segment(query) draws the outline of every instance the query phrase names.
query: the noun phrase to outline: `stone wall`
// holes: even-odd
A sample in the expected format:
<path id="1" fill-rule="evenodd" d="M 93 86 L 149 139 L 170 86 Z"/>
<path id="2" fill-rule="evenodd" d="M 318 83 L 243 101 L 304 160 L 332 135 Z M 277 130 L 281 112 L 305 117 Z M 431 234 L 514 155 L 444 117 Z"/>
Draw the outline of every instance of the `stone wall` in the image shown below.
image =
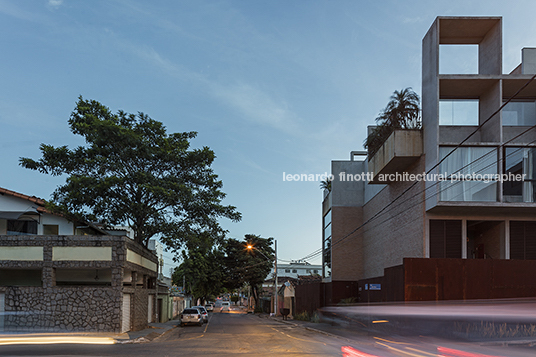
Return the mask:
<path id="1" fill-rule="evenodd" d="M 121 296 L 117 289 L 101 287 L 58 287 L 45 289 L 37 287 L 9 287 L 1 289 L 5 292 L 5 308 L 4 327 L 6 331 L 116 331 L 120 330 Z"/>
<path id="2" fill-rule="evenodd" d="M 156 278 L 157 272 L 127 261 L 126 256 L 127 248 L 135 251 L 147 259 L 156 263 L 157 259 L 155 255 L 126 237 L 110 236 L 0 236 L 0 249 L 6 247 L 43 247 L 43 260 L 0 260 L 0 269 L 41 270 L 41 286 L 0 286 L 0 293 L 5 295 L 4 311 L 4 331 L 110 331 L 121 332 L 123 292 L 132 294 L 131 303 L 131 323 L 127 330 L 137 330 L 145 328 L 148 322 L 148 298 L 150 294 L 156 295 L 156 287 L 152 287 Z M 94 285 L 56 285 L 56 269 L 108 269 L 111 273 L 111 282 Z M 53 260 L 53 247 L 111 247 L 111 257 L 106 260 Z M 143 276 L 143 287 L 124 287 L 123 280 L 129 281 L 130 274 Z M 156 308 L 156 297 L 153 303 L 153 321 Z"/>

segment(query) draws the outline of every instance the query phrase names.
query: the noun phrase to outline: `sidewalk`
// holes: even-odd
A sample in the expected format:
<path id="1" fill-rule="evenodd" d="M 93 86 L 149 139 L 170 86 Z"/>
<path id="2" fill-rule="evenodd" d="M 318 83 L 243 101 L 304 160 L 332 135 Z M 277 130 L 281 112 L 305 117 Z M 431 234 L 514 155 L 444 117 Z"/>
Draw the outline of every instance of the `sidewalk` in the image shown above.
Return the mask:
<path id="1" fill-rule="evenodd" d="M 138 331 L 131 331 L 124 333 L 114 335 L 111 337 L 117 341 L 115 342 L 121 344 L 130 343 L 139 343 L 150 342 L 162 336 L 173 329 L 179 325 L 179 320 L 171 320 L 164 323 L 150 323 L 148 328 Z"/>

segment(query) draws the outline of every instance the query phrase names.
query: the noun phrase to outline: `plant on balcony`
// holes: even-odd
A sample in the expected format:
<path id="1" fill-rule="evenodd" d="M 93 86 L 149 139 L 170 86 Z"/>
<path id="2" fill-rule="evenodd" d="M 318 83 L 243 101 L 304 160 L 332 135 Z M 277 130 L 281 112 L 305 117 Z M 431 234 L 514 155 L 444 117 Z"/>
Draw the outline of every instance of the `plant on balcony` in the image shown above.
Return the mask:
<path id="1" fill-rule="evenodd" d="M 421 129 L 420 104 L 420 97 L 409 87 L 399 91 L 395 90 L 387 105 L 375 120 L 378 124 L 368 136 L 364 142 L 364 146 L 368 151 L 370 156 L 375 154 L 395 129 Z"/>
<path id="2" fill-rule="evenodd" d="M 332 183 L 329 177 L 324 180 L 322 180 L 320 184 L 320 188 L 324 190 L 328 190 L 328 192 L 331 192 Z"/>

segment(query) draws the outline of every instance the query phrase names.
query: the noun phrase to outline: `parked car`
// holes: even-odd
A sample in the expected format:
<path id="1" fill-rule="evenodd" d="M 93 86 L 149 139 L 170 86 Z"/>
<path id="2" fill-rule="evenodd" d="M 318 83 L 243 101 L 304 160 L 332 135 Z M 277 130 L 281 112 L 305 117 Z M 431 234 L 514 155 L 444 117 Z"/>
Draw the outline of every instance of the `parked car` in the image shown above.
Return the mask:
<path id="1" fill-rule="evenodd" d="M 205 309 L 209 312 L 213 311 L 214 310 L 214 306 L 211 304 L 206 304 L 205 307 Z"/>
<path id="2" fill-rule="evenodd" d="M 191 308 L 197 308 L 200 312 L 203 318 L 203 322 L 208 322 L 208 313 L 204 306 L 194 306 Z"/>
<path id="3" fill-rule="evenodd" d="M 203 324 L 203 318 L 202 314 L 200 310 L 196 308 L 188 308 L 183 310 L 183 311 L 180 315 L 180 325 L 181 327 L 188 324 L 196 324 L 200 326 Z"/>

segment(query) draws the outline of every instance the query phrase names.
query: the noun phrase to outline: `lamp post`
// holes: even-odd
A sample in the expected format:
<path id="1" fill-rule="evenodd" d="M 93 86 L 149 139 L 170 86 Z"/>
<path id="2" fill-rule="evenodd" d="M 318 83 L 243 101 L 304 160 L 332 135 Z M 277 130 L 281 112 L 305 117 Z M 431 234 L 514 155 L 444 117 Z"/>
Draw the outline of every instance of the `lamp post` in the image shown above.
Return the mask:
<path id="1" fill-rule="evenodd" d="M 277 240 L 274 239 L 274 250 L 275 254 L 274 263 L 274 306 L 273 304 L 274 312 L 274 316 L 277 316 L 277 302 L 278 298 L 277 289 L 278 283 L 277 262 Z M 257 249 L 252 245 L 251 244 L 247 246 L 248 251 L 249 250 L 256 249 L 257 251 L 263 255 L 266 259 L 271 260 L 271 259 L 266 256 L 262 251 Z"/>

